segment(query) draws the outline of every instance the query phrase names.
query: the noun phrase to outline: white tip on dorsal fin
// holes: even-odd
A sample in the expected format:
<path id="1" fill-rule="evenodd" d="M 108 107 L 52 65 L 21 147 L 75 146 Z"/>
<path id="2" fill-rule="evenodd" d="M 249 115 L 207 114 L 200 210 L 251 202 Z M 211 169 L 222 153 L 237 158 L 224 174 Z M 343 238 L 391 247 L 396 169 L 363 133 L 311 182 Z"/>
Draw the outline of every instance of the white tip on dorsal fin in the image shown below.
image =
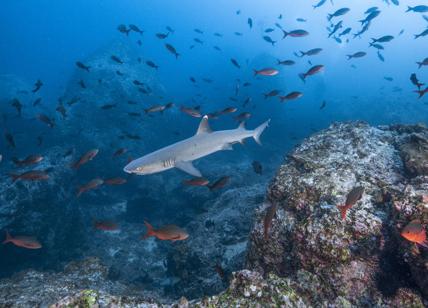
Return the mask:
<path id="1" fill-rule="evenodd" d="M 245 126 L 245 121 L 243 121 L 239 124 L 238 129 L 246 129 Z"/>
<path id="2" fill-rule="evenodd" d="M 208 121 L 208 117 L 206 114 L 202 119 L 200 123 L 197 131 L 196 134 L 197 135 L 204 133 L 211 133 L 212 131 L 209 125 Z"/>

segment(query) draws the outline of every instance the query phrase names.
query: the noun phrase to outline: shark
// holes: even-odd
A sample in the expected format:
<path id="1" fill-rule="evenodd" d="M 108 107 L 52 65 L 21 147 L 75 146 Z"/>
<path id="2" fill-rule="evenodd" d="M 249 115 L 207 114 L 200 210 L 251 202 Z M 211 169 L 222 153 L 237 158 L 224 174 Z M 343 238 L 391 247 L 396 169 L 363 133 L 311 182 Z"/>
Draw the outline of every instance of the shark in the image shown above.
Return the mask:
<path id="1" fill-rule="evenodd" d="M 125 173 L 140 175 L 147 175 L 162 172 L 174 168 L 179 169 L 195 177 L 202 177 L 201 172 L 193 165 L 193 161 L 219 151 L 226 150 L 233 150 L 232 144 L 243 143 L 245 139 L 252 137 L 261 146 L 260 137 L 263 132 L 269 125 L 270 119 L 265 122 L 253 130 L 247 130 L 245 127 L 245 122 L 241 122 L 238 128 L 230 130 L 212 131 L 208 122 L 208 117 L 206 114 L 202 119 L 195 135 L 191 137 L 165 147 L 134 160 L 128 163 L 123 169 Z"/>

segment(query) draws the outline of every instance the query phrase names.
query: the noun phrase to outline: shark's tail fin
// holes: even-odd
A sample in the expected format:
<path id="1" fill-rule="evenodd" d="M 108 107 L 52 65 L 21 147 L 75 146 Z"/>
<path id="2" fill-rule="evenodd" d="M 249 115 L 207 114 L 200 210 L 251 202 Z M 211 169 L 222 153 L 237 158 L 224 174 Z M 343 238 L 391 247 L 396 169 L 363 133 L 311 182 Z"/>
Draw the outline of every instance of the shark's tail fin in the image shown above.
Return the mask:
<path id="1" fill-rule="evenodd" d="M 253 137 L 256 142 L 261 145 L 260 136 L 268 125 L 269 125 L 270 119 L 269 119 L 255 129 L 254 128 L 253 134 L 254 132 Z"/>

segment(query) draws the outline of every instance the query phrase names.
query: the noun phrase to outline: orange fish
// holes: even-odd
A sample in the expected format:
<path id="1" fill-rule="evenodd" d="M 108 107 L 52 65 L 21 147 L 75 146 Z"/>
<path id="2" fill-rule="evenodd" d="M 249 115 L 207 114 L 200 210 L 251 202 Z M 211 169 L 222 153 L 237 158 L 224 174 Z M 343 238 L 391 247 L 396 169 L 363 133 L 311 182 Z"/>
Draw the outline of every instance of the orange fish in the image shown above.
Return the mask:
<path id="1" fill-rule="evenodd" d="M 126 179 L 119 177 L 115 177 L 117 178 L 112 178 L 106 179 L 104 180 L 104 184 L 109 185 L 121 185 L 126 183 L 127 181 Z"/>
<path id="2" fill-rule="evenodd" d="M 342 220 L 345 220 L 347 211 L 361 199 L 364 192 L 364 187 L 359 186 L 354 188 L 348 193 L 345 204 L 343 205 L 338 205 L 341 214 Z"/>
<path id="3" fill-rule="evenodd" d="M 93 159 L 98 153 L 100 151 L 97 149 L 92 149 L 86 153 L 75 163 L 72 166 L 73 169 L 77 169 L 82 165 Z"/>
<path id="4" fill-rule="evenodd" d="M 401 232 L 401 236 L 402 236 L 409 241 L 412 242 L 416 243 L 428 249 L 428 245 L 427 236 L 423 226 L 422 225 L 420 220 L 416 219 L 412 220 L 408 225 L 407 224 Z"/>
<path id="5" fill-rule="evenodd" d="M 167 225 L 162 227 L 158 229 L 154 229 L 153 226 L 148 223 L 149 222 L 144 221 L 144 223 L 147 228 L 147 232 L 143 237 L 143 239 L 153 236 L 160 240 L 170 240 L 174 242 L 178 240 L 184 240 L 188 238 L 189 234 L 183 229 L 175 225 Z"/>
<path id="6" fill-rule="evenodd" d="M 102 185 L 104 182 L 103 180 L 99 178 L 95 178 L 86 184 L 82 186 L 81 185 L 78 189 L 77 197 L 80 197 L 81 194 L 87 191 L 95 189 Z"/>
<path id="7" fill-rule="evenodd" d="M 30 249 L 38 249 L 42 248 L 42 246 L 35 237 L 27 236 L 18 236 L 12 237 L 6 230 L 6 238 L 4 242 L 3 240 L 3 244 L 12 243 L 17 246 L 20 247 Z"/>
<path id="8" fill-rule="evenodd" d="M 94 221 L 94 223 L 93 224 L 95 229 L 103 231 L 115 231 L 119 229 L 119 227 L 117 223 L 110 221 Z"/>

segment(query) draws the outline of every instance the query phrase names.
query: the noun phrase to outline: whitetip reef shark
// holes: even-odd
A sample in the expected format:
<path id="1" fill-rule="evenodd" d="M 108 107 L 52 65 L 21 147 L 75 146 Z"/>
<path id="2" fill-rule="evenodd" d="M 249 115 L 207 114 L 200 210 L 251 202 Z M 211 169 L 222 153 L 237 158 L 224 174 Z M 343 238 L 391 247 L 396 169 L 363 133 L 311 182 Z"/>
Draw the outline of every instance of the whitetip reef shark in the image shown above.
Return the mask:
<path id="1" fill-rule="evenodd" d="M 271 120 L 268 120 L 253 130 L 246 130 L 243 121 L 238 128 L 230 130 L 212 131 L 208 123 L 208 116 L 205 115 L 202 119 L 195 135 L 187 139 L 178 142 L 141 157 L 132 161 L 124 167 L 124 171 L 131 174 L 146 175 L 161 172 L 173 168 L 177 168 L 195 177 L 202 177 L 201 172 L 193 166 L 192 161 L 204 157 L 221 150 L 233 150 L 232 145 L 236 143 L 242 143 L 246 138 L 253 137 L 256 142 L 260 144 L 260 136 Z"/>

